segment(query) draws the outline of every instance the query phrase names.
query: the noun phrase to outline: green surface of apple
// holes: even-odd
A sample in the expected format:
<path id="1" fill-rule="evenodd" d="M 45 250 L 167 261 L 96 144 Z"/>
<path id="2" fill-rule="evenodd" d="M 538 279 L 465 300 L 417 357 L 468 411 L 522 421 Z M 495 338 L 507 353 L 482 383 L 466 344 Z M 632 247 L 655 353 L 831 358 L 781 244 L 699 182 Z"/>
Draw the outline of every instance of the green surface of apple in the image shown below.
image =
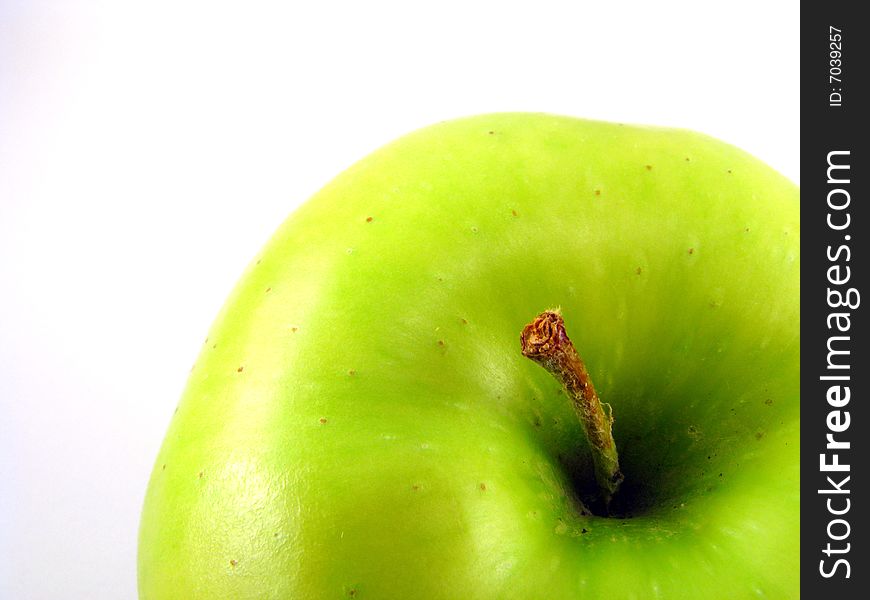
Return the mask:
<path id="1" fill-rule="evenodd" d="M 140 527 L 139 588 L 142 600 L 291 598 L 610 599 L 798 598 L 799 590 L 799 192 L 796 186 L 741 150 L 697 133 L 530 114 L 495 114 L 442 123 L 397 140 L 345 171 L 290 217 L 249 267 L 211 329 L 155 463 Z M 608 515 L 583 515 L 578 506 L 596 494 L 587 441 L 560 384 L 520 353 L 519 333 L 539 312 L 557 306 L 603 401 L 612 405 L 624 482 Z"/>

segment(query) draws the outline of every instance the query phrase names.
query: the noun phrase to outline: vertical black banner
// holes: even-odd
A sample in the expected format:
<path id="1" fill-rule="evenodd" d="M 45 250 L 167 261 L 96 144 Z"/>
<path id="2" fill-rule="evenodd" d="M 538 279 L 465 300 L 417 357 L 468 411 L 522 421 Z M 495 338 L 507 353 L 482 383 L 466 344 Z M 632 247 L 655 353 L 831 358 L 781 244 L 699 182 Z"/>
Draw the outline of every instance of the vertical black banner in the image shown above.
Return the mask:
<path id="1" fill-rule="evenodd" d="M 870 579 L 867 522 L 867 443 L 870 438 L 866 401 L 870 385 L 870 364 L 867 360 L 868 333 L 864 292 L 870 293 L 866 285 L 869 264 L 866 236 L 870 234 L 868 140 L 868 92 L 870 23 L 857 12 L 864 9 L 861 3 L 814 2 L 801 4 L 801 157 L 802 284 L 801 453 L 801 594 L 806 598 L 854 599 L 866 597 Z"/>

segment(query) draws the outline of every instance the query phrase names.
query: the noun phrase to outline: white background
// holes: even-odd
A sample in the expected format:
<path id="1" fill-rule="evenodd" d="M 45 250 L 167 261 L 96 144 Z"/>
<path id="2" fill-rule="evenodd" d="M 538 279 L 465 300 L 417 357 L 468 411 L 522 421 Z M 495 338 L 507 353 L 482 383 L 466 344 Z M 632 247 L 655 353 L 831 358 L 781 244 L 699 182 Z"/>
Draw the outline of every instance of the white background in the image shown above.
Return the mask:
<path id="1" fill-rule="evenodd" d="M 303 2 L 90 1 L 0 0 L 0 599 L 135 599 L 135 560 L 138 517 L 152 462 L 206 330 L 244 266 L 291 210 L 352 162 L 401 134 L 439 120 L 482 112 L 524 110 L 693 128 L 743 147 L 797 181 L 799 166 L 799 19 L 797 2 L 583 2 L 573 1 Z"/>

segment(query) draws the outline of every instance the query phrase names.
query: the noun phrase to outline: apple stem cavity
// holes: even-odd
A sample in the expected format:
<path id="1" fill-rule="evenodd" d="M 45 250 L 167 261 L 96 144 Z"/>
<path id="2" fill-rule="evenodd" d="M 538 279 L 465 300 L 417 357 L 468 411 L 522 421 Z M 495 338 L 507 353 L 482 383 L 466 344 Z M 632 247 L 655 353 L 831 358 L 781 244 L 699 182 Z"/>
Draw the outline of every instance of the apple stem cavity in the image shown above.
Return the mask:
<path id="1" fill-rule="evenodd" d="M 609 506 L 610 500 L 617 491 L 624 478 L 620 470 L 617 450 L 612 431 L 613 419 L 611 405 L 600 402 L 586 367 L 566 332 L 563 318 L 558 311 L 545 311 L 523 328 L 521 335 L 522 352 L 524 356 L 539 364 L 550 373 L 561 383 L 571 399 L 591 448 L 596 482 L 600 489 L 605 506 Z"/>

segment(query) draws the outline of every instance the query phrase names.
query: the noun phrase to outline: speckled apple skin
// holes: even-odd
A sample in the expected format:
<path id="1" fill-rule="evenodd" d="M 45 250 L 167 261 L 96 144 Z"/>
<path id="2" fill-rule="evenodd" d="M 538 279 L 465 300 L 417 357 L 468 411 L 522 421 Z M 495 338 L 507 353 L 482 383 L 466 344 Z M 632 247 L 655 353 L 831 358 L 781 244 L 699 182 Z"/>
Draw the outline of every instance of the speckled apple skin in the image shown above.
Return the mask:
<path id="1" fill-rule="evenodd" d="M 747 153 L 706 136 L 683 130 L 621 125 L 538 114 L 494 114 L 441 123 L 404 137 L 352 166 L 289 217 L 248 268 L 209 332 L 155 464 L 142 514 L 138 562 L 140 600 L 329 599 L 791 599 L 799 597 L 799 189 Z M 520 353 L 519 332 L 541 310 L 559 306 L 603 400 L 612 404 L 624 481 L 621 518 L 579 515 L 576 499 L 588 493 L 592 474 L 583 432 L 557 382 Z"/>

